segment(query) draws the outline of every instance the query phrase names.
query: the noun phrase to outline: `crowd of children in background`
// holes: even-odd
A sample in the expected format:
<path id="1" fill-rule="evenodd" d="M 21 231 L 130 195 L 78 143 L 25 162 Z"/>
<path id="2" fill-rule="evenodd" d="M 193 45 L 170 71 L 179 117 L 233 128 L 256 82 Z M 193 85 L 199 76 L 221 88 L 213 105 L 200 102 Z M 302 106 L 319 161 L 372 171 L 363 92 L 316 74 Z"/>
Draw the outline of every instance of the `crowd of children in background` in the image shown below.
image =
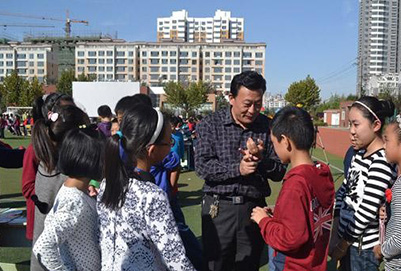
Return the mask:
<path id="1" fill-rule="evenodd" d="M 30 270 L 202 270 L 202 250 L 196 237 L 187 225 L 179 204 L 177 183 L 182 169 L 181 165 L 185 155 L 188 169 L 193 168 L 193 149 L 188 142 L 196 142 L 196 123 L 201 120 L 192 118 L 185 122 L 177 116 L 169 116 L 153 108 L 149 97 L 142 94 L 124 97 L 115 105 L 115 116 L 106 104 L 98 108 L 99 121 L 92 123 L 87 114 L 76 106 L 72 98 L 66 95 L 52 94 L 35 100 L 31 116 L 26 117 L 24 126 L 34 124 L 32 131 L 32 142 L 26 149 L 23 163 L 22 192 L 27 201 L 27 238 L 34 241 Z M 339 270 L 378 270 L 380 263 L 384 258 L 386 270 L 399 270 L 401 263 L 401 193 L 399 171 L 401 164 L 401 118 L 390 101 L 380 101 L 373 97 L 362 97 L 351 106 L 349 118 L 352 149 L 349 153 L 344 182 L 335 195 L 333 180 L 328 165 L 314 162 L 309 154 L 316 134 L 309 114 L 300 108 L 286 107 L 277 113 L 271 123 L 271 138 L 276 152 L 282 163 L 292 165 L 286 175 L 274 210 L 258 207 L 253 210 L 251 219 L 258 224 L 265 242 L 274 249 L 272 265 L 276 270 L 326 270 L 328 255 L 340 263 Z M 0 119 L 1 131 L 0 136 L 4 136 L 4 129 L 8 129 L 17 135 L 21 135 L 19 116 L 6 116 Z M 387 118 L 392 118 L 390 123 L 385 127 Z"/>

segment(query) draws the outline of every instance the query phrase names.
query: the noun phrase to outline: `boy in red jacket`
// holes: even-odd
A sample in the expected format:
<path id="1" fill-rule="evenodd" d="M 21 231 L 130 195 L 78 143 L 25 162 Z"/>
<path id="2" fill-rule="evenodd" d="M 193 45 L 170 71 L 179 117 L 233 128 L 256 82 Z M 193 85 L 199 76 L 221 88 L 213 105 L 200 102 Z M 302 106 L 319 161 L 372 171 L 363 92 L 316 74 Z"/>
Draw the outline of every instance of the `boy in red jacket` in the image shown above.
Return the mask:
<path id="1" fill-rule="evenodd" d="M 277 270 L 316 271 L 325 271 L 327 266 L 327 257 L 335 190 L 333 180 L 328 166 L 322 163 L 314 163 L 310 156 L 309 151 L 314 141 L 314 128 L 310 115 L 302 109 L 288 106 L 279 111 L 275 116 L 272 122 L 271 137 L 276 152 L 283 163 L 291 163 L 291 168 L 284 177 L 283 185 L 276 203 L 273 215 L 270 209 L 257 207 L 253 209 L 251 217 L 259 226 L 265 242 L 275 249 L 273 263 Z"/>

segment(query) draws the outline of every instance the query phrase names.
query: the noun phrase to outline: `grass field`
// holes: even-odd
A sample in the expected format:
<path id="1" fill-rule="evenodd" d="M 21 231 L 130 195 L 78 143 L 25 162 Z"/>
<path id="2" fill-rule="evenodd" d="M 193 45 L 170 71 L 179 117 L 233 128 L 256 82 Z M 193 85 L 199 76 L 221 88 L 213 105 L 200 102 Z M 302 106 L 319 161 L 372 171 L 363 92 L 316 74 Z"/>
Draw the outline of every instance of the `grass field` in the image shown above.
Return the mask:
<path id="1" fill-rule="evenodd" d="M 179 182 L 179 193 L 180 201 L 187 223 L 198 238 L 201 238 L 201 229 L 200 206 L 202 192 L 203 180 L 199 179 L 194 172 L 186 172 L 181 174 Z M 17 205 L 19 206 L 25 204 L 21 195 L 21 169 L 0 169 L 0 207 Z M 18 271 L 28 270 L 27 263 L 30 256 L 30 248 L 4 248 L 0 247 L 0 263 L 12 263 L 17 264 L 9 268 L 5 265 L 0 265 L 0 270 L 20 270 Z M 30 143 L 30 138 L 23 138 L 9 137 L 4 141 L 15 147 L 21 146 L 26 146 Z M 274 205 L 282 184 L 270 182 L 272 190 L 272 195 L 267 199 L 268 205 Z M 342 158 L 333 155 L 327 154 L 329 164 L 342 170 Z M 341 185 L 343 176 L 338 170 L 333 168 L 332 171 L 335 181 L 336 189 Z M 312 151 L 314 157 L 327 163 L 323 150 L 317 149 Z M 261 262 L 261 266 L 260 270 L 264 271 L 268 270 L 266 262 L 267 262 L 266 254 L 265 252 Z M 336 270 L 331 266 L 328 270 Z"/>

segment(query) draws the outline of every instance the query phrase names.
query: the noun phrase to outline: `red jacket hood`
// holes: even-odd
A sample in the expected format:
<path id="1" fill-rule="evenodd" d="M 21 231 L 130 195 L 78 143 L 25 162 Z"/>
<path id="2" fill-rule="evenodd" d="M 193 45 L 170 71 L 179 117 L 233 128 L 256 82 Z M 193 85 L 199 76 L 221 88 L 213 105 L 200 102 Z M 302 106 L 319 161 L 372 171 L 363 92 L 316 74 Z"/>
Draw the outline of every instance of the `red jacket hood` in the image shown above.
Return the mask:
<path id="1" fill-rule="evenodd" d="M 314 165 L 300 165 L 292 169 L 286 174 L 285 179 L 292 177 L 290 176 L 298 175 L 304 178 L 307 176 L 314 176 L 314 178 L 309 178 L 306 180 L 312 189 L 312 193 L 316 196 L 319 202 L 323 208 L 329 208 L 333 204 L 334 192 L 335 191 L 333 179 L 330 170 L 329 166 L 323 163 L 318 162 Z"/>

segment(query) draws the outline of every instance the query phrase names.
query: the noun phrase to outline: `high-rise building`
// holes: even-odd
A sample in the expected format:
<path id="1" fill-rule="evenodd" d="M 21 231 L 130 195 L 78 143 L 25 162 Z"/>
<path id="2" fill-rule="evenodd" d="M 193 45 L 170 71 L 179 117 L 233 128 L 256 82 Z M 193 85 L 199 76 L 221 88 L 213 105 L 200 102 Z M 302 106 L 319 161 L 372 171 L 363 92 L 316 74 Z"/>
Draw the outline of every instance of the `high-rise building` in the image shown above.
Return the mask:
<path id="1" fill-rule="evenodd" d="M 399 9 L 401 0 L 360 0 L 359 29 L 358 60 L 358 78 L 357 91 L 358 95 L 363 89 L 365 91 L 370 77 L 390 73 L 399 73 L 401 70 L 401 41 L 399 41 L 401 28 L 399 22 L 401 18 Z"/>
<path id="2" fill-rule="evenodd" d="M 196 18 L 188 17 L 188 12 L 184 10 L 172 12 L 172 17 L 157 18 L 157 41 L 169 41 L 192 42 L 199 42 L 218 43 L 227 40 L 233 40 L 244 41 L 244 18 L 239 18 L 231 17 L 231 12 L 225 11 L 217 10 L 214 17 L 200 18 Z"/>
<path id="3" fill-rule="evenodd" d="M 75 68 L 76 76 L 82 73 L 95 75 L 99 81 L 115 80 L 126 81 L 140 81 L 145 83 L 149 86 L 160 86 L 163 82 L 172 81 L 189 82 L 202 80 L 211 83 L 217 91 L 229 91 L 231 81 L 234 75 L 247 70 L 254 70 L 264 75 L 266 43 L 209 43 L 167 42 L 129 42 L 109 40 L 101 42 L 87 42 L 77 43 L 75 51 Z"/>
<path id="4" fill-rule="evenodd" d="M 26 42 L 21 43 L 17 42 L 7 42 L 9 43 L 0 45 L 0 81 L 3 81 L 6 76 L 12 73 L 13 69 L 17 71 L 18 75 L 24 79 L 30 80 L 36 77 L 41 82 L 54 81 L 57 79 L 58 71 L 58 62 L 57 58 L 58 46 L 50 44 L 34 44 Z"/>

